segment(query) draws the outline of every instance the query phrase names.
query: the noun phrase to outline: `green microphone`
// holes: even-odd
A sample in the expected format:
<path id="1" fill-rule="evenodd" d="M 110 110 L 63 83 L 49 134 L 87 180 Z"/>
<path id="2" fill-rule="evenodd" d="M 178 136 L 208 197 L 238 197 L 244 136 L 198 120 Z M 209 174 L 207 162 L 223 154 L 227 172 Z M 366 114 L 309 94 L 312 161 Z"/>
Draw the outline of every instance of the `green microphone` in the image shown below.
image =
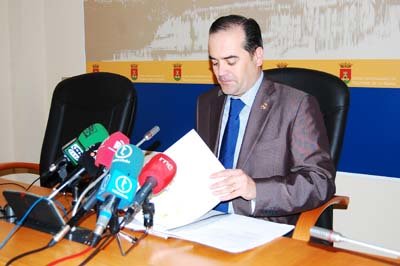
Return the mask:
<path id="1" fill-rule="evenodd" d="M 82 147 L 86 150 L 87 150 L 96 144 L 101 143 L 109 136 L 109 134 L 105 127 L 101 124 L 100 123 L 96 123 L 92 125 L 83 130 L 81 134 L 78 136 L 78 140 L 82 145 Z"/>
<path id="2" fill-rule="evenodd" d="M 75 166 L 78 164 L 79 159 L 83 153 L 96 144 L 103 142 L 109 135 L 107 131 L 104 126 L 99 123 L 96 123 L 83 130 L 79 136 L 63 146 L 62 148 L 64 156 Z"/>

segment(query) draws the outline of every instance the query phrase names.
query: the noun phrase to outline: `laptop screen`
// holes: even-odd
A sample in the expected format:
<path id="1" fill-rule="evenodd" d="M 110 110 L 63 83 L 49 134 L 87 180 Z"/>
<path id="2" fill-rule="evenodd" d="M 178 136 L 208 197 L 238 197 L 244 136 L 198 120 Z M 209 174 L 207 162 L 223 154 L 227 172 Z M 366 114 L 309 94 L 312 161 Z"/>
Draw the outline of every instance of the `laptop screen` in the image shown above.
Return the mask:
<path id="1" fill-rule="evenodd" d="M 45 232 L 52 234 L 56 233 L 61 229 L 65 222 L 59 211 L 55 205 L 53 201 L 44 198 L 39 201 L 26 218 L 23 225 L 40 231 Z M 42 197 L 28 192 L 20 191 L 7 190 L 3 191 L 3 195 L 14 212 L 18 223 L 35 202 L 39 200 Z"/>

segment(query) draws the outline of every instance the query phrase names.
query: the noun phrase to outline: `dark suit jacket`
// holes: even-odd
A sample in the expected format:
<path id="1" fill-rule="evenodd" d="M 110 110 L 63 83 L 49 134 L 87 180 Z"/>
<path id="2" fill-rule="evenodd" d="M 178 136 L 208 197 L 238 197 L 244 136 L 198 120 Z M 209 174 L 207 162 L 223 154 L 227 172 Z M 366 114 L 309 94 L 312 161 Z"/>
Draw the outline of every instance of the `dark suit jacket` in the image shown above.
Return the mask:
<path id="1" fill-rule="evenodd" d="M 233 206 L 236 213 L 288 224 L 295 224 L 300 212 L 317 207 L 332 197 L 335 192 L 335 186 L 334 182 L 335 170 L 329 154 L 329 144 L 322 116 L 316 99 L 312 96 L 288 86 L 272 82 L 264 78 L 252 107 L 246 128 L 236 168 L 241 169 L 255 180 L 257 193 L 255 211 L 251 214 L 251 202 L 240 197 L 233 200 Z M 212 151 L 217 155 L 222 114 L 226 97 L 218 87 L 217 87 L 199 96 L 197 104 L 197 130 L 199 134 Z"/>

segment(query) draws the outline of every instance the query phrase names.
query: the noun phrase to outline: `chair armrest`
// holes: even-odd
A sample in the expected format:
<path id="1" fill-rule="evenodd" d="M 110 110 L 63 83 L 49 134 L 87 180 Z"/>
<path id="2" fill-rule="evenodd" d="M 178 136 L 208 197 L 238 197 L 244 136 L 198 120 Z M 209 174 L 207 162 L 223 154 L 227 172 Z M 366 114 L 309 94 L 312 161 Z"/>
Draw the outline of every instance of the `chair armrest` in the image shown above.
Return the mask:
<path id="1" fill-rule="evenodd" d="M 7 162 L 5 163 L 0 163 L 0 176 L 8 175 L 10 174 L 25 173 L 29 173 L 39 175 L 39 164 L 35 163 L 19 162 Z"/>
<path id="2" fill-rule="evenodd" d="M 347 209 L 349 202 L 349 197 L 336 195 L 324 204 L 316 208 L 312 209 L 308 211 L 302 212 L 297 222 L 293 233 L 292 238 L 305 241 L 310 241 L 310 230 L 312 226 L 314 226 L 319 217 L 326 208 L 332 206 L 336 209 Z"/>

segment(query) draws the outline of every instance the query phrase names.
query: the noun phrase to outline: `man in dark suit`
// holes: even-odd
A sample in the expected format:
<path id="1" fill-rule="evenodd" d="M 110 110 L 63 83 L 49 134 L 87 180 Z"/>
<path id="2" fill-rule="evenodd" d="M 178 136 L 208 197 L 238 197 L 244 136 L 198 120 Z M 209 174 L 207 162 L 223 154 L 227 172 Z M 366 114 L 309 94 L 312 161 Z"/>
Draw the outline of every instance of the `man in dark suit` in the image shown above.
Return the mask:
<path id="1" fill-rule="evenodd" d="M 230 151 L 233 162 L 226 169 L 211 176 L 213 180 L 212 190 L 222 201 L 229 204 L 229 211 L 235 213 L 283 223 L 295 224 L 300 212 L 317 207 L 332 197 L 335 192 L 334 176 L 335 170 L 329 154 L 329 144 L 322 116 L 315 98 L 291 87 L 270 81 L 265 78 L 262 71 L 263 47 L 260 28 L 255 20 L 236 15 L 232 15 L 218 18 L 210 28 L 208 45 L 210 62 L 219 86 L 199 96 L 197 104 L 197 131 L 202 138 L 214 153 L 225 158 L 224 134 L 228 127 L 231 107 L 239 98 L 242 103 L 238 117 L 240 122 L 235 136 L 234 149 Z"/>

